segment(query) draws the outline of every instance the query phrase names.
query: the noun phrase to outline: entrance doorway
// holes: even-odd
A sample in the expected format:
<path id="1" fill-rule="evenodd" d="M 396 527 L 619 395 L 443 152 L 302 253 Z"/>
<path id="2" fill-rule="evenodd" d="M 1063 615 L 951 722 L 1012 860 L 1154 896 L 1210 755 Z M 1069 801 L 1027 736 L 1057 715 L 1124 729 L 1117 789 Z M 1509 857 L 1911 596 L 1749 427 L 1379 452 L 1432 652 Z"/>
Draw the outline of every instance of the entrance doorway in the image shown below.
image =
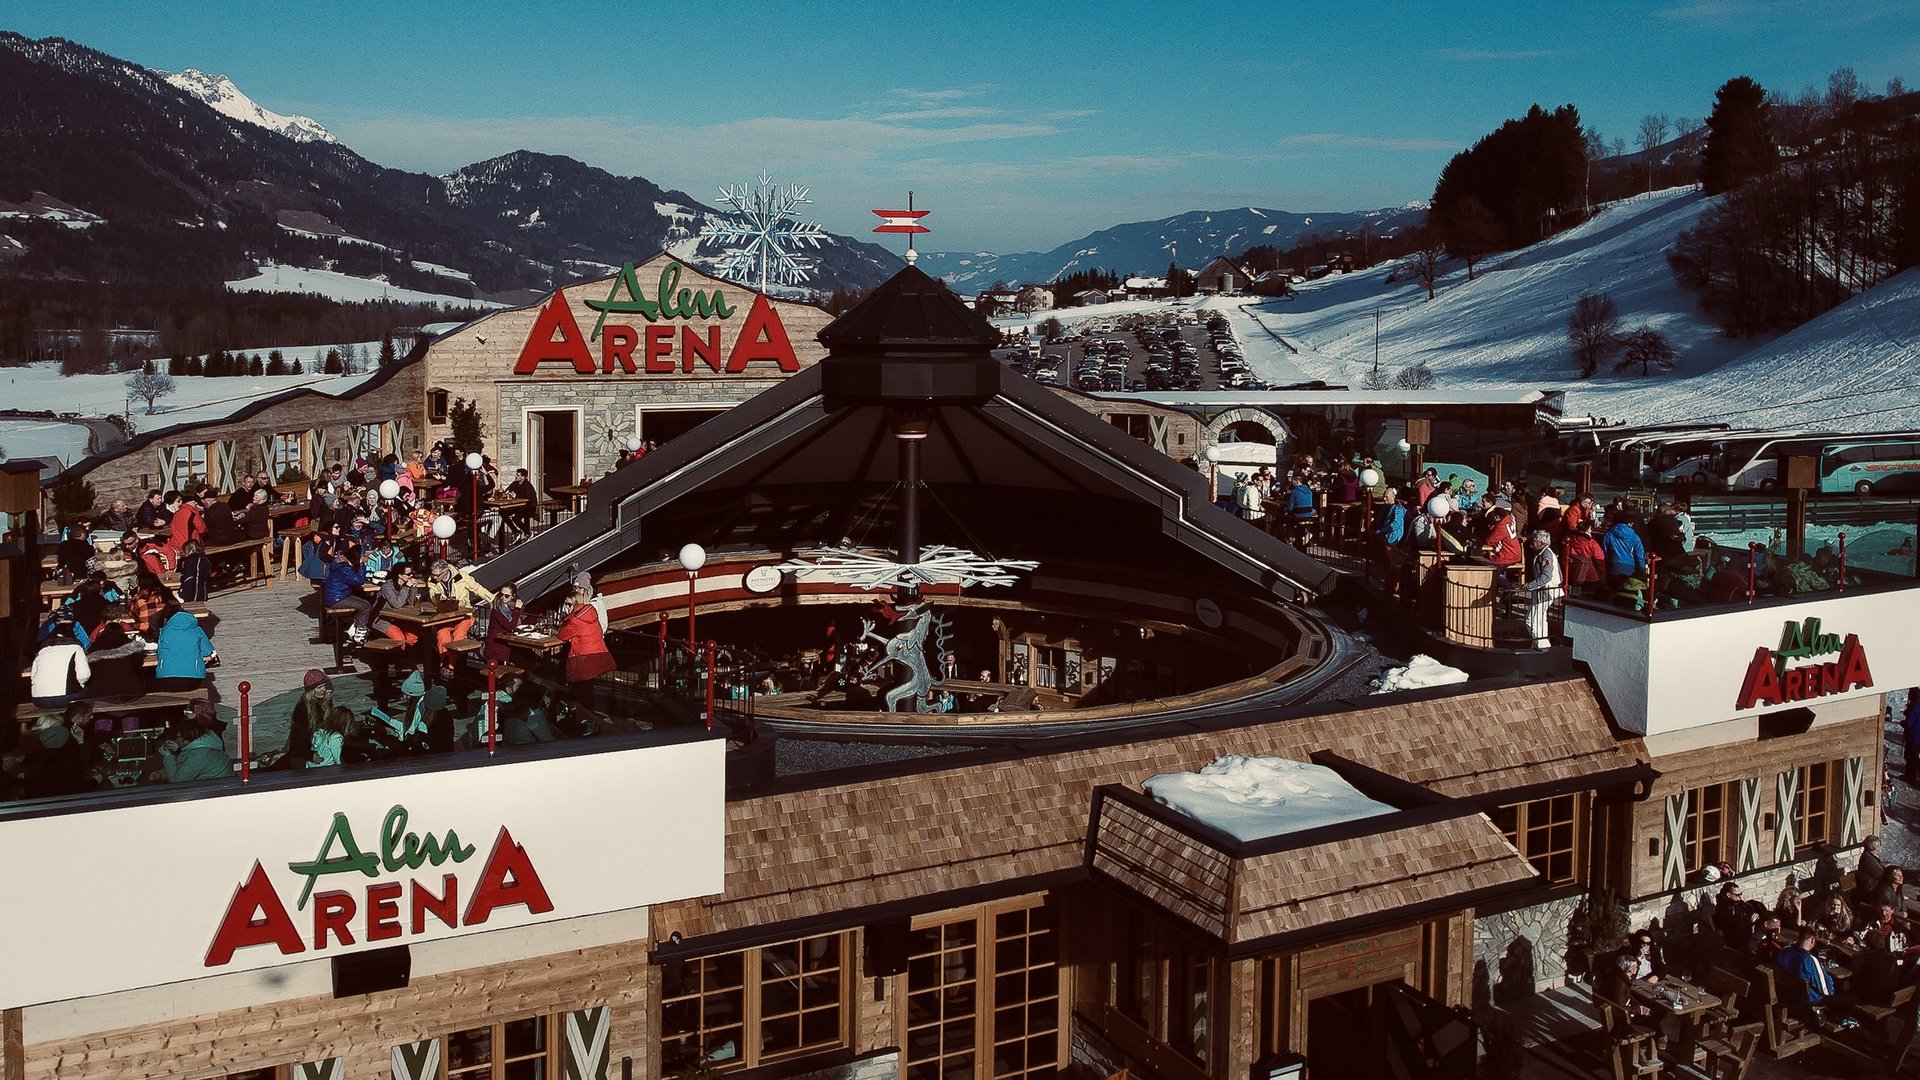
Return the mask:
<path id="1" fill-rule="evenodd" d="M 1386 981 L 1313 998 L 1307 1003 L 1309 1075 L 1371 1080 L 1417 1075 L 1432 1080 L 1470 1080 L 1475 1074 L 1478 1034 L 1467 1010 L 1445 1006 L 1394 978 Z"/>
<path id="2" fill-rule="evenodd" d="M 1381 984 L 1356 988 L 1311 999 L 1308 1004 L 1308 1039 L 1309 1075 L 1343 1077 L 1353 1080 L 1369 1080 L 1380 1075 L 1384 1064 L 1377 1011 L 1374 1006 L 1374 994 Z"/>
<path id="3" fill-rule="evenodd" d="M 537 491 L 545 493 L 553 487 L 571 485 L 579 480 L 580 459 L 579 446 L 580 413 L 578 409 L 555 409 L 551 410 L 528 410 L 525 415 L 526 441 L 525 455 L 531 481 Z"/>

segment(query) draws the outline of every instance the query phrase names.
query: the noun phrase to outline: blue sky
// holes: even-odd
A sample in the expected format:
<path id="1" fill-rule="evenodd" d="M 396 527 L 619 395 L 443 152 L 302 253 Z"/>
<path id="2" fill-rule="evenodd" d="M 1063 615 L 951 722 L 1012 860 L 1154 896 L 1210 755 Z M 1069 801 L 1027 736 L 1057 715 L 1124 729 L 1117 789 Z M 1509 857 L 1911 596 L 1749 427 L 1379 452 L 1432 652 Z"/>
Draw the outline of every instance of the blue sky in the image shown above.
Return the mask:
<path id="1" fill-rule="evenodd" d="M 1245 204 L 1299 211 L 1358 210 L 1424 199 L 1449 156 L 1530 104 L 1574 103 L 1603 136 L 1629 138 L 1644 114 L 1704 117 L 1718 84 L 1739 73 L 1792 93 L 1848 65 L 1875 91 L 1894 75 L 1920 85 L 1920 0 L 1716 0 L 1651 3 L 1190 4 L 1092 3 L 906 5 L 859 3 L 356 3 L 24 4 L 0 0 L 0 27 L 36 37 L 61 36 L 153 68 L 224 72 L 265 108 L 314 116 L 359 153 L 390 167 L 439 172 L 519 148 L 562 154 L 714 201 L 717 187 L 770 168 L 777 180 L 811 186 L 814 216 L 834 232 L 866 232 L 873 208 L 901 205 L 910 187 L 930 215 L 926 250 L 1043 250 L 1114 223 Z"/>

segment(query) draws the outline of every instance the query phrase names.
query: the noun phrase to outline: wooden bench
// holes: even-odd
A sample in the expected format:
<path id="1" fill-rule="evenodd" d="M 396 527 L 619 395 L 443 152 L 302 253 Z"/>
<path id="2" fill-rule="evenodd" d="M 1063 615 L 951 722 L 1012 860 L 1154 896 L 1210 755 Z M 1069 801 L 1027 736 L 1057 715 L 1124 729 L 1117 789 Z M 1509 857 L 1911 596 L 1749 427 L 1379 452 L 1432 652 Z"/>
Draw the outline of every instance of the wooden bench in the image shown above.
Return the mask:
<path id="1" fill-rule="evenodd" d="M 1757 982 L 1756 1000 L 1762 1012 L 1765 1043 L 1770 1054 L 1777 1058 L 1784 1058 L 1818 1045 L 1820 1041 L 1819 1034 L 1792 1011 L 1805 1000 L 1806 988 L 1804 981 L 1771 965 L 1762 965 L 1754 969 Z"/>
<path id="2" fill-rule="evenodd" d="M 1614 1080 L 1632 1080 L 1639 1077 L 1659 1077 L 1663 1065 L 1656 1053 L 1657 1028 L 1635 1021 L 1626 1006 L 1595 994 L 1594 1001 L 1601 1011 L 1604 1031 L 1609 1043 L 1609 1059 Z"/>
<path id="3" fill-rule="evenodd" d="M 1733 1030 L 1723 1037 L 1716 1036 L 1700 1040 L 1696 1047 L 1705 1055 L 1699 1067 L 1690 1062 L 1672 1063 L 1665 1075 L 1686 1080 L 1742 1080 L 1751 1064 L 1764 1035 L 1764 1024 L 1754 1023 Z"/>
<path id="4" fill-rule="evenodd" d="M 1849 1009 L 1864 1021 L 1857 1029 L 1821 1032 L 1821 1044 L 1869 1070 L 1899 1073 L 1915 1039 L 1916 1009 L 1920 1009 L 1920 996 L 1913 985 L 1899 988 L 1887 1005 L 1854 1004 Z"/>
<path id="5" fill-rule="evenodd" d="M 170 711 L 175 713 L 186 708 L 195 698 L 207 696 L 204 690 L 180 692 L 152 692 L 128 702 L 93 702 L 96 714 L 117 715 Z M 41 716 L 50 713 L 63 713 L 65 706 L 46 710 L 27 701 L 16 708 L 16 719 L 23 733 Z"/>
<path id="6" fill-rule="evenodd" d="M 248 539 L 228 544 L 204 548 L 204 552 L 209 558 L 217 560 L 222 556 L 240 554 L 246 554 L 244 581 L 251 587 L 263 583 L 270 587 L 275 584 L 270 565 L 270 539 Z"/>

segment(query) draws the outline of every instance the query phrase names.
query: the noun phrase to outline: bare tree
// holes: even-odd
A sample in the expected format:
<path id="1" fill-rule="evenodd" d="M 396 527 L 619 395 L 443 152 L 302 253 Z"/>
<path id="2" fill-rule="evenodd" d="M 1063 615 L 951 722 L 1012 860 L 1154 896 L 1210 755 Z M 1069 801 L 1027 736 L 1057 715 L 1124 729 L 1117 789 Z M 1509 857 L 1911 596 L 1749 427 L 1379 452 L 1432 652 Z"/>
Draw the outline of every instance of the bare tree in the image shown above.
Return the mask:
<path id="1" fill-rule="evenodd" d="M 1906 92 L 1903 80 L 1898 76 L 1889 77 L 1886 85 L 1885 96 L 1891 99 L 1903 96 Z"/>
<path id="2" fill-rule="evenodd" d="M 1617 306 L 1609 295 L 1586 293 L 1580 296 L 1568 321 L 1568 337 L 1580 366 L 1579 377 L 1592 378 L 1605 358 L 1620 344 L 1621 322 Z"/>
<path id="3" fill-rule="evenodd" d="M 1482 202 L 1473 195 L 1465 195 L 1442 224 L 1445 248 L 1451 254 L 1466 261 L 1469 282 L 1474 280 L 1477 262 L 1497 246 L 1499 239 L 1499 222 Z"/>
<path id="4" fill-rule="evenodd" d="M 1429 302 L 1436 297 L 1437 282 L 1441 274 L 1441 266 L 1445 251 L 1437 229 L 1428 231 L 1424 240 L 1412 255 L 1414 274 L 1419 283 L 1425 287 Z"/>
<path id="5" fill-rule="evenodd" d="M 158 400 L 173 393 L 176 389 L 174 381 L 169 374 L 145 371 L 138 371 L 128 377 L 125 384 L 130 395 L 143 399 L 146 403 L 146 414 L 153 415 Z"/>
<path id="6" fill-rule="evenodd" d="M 1424 361 L 1417 361 L 1412 364 L 1402 368 L 1394 375 L 1392 383 L 1395 388 L 1406 390 L 1424 390 L 1432 387 L 1437 381 L 1434 372 Z"/>
<path id="7" fill-rule="evenodd" d="M 1637 144 L 1645 156 L 1648 175 L 1648 191 L 1653 191 L 1656 160 L 1654 150 L 1665 142 L 1670 126 L 1669 118 L 1664 114 L 1650 114 L 1642 119 L 1637 134 Z"/>
<path id="8" fill-rule="evenodd" d="M 1675 138 L 1684 138 L 1698 131 L 1702 126 L 1702 121 L 1696 118 L 1687 116 L 1680 116 L 1673 119 L 1674 133 Z"/>
<path id="9" fill-rule="evenodd" d="M 1644 377 L 1656 370 L 1666 371 L 1675 368 L 1677 360 L 1677 352 L 1669 340 L 1657 330 L 1649 326 L 1641 326 L 1628 331 L 1621 340 L 1624 344 L 1623 356 L 1615 365 L 1615 371 L 1625 371 L 1638 364 Z"/>
<path id="10" fill-rule="evenodd" d="M 1850 67 L 1841 67 L 1829 75 L 1826 106 L 1830 113 L 1836 116 L 1844 112 L 1862 97 L 1862 85 L 1854 69 Z"/>

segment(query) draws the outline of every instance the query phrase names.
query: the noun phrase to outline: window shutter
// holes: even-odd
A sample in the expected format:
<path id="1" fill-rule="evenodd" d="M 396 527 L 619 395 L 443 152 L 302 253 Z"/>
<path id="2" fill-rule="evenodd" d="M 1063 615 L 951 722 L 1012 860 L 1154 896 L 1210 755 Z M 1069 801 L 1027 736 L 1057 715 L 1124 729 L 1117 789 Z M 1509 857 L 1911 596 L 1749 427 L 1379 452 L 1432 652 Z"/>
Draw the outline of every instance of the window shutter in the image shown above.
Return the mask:
<path id="1" fill-rule="evenodd" d="M 1865 759 L 1861 757 L 1850 757 L 1843 762 L 1840 815 L 1839 845 L 1850 846 L 1862 842 L 1861 807 L 1864 784 L 1864 769 Z"/>
<path id="2" fill-rule="evenodd" d="M 401 419 L 396 419 L 388 422 L 385 427 L 385 442 L 383 448 L 383 454 L 391 454 L 397 456 L 402 456 L 404 452 L 402 448 L 405 429 L 405 422 Z"/>
<path id="3" fill-rule="evenodd" d="M 176 447 L 164 446 L 156 449 L 155 458 L 158 477 L 155 486 L 167 491 L 175 487 Z"/>
<path id="4" fill-rule="evenodd" d="M 318 478 L 325 466 L 325 457 L 327 446 L 326 432 L 324 428 L 315 428 L 310 430 L 306 441 L 309 466 L 306 470 L 310 478 Z"/>
<path id="5" fill-rule="evenodd" d="M 1685 829 L 1688 811 L 1688 793 L 1684 790 L 1667 797 L 1665 801 L 1664 832 L 1664 850 L 1662 870 L 1662 890 L 1675 890 L 1684 886 L 1686 874 Z"/>
<path id="6" fill-rule="evenodd" d="M 228 489 L 237 486 L 236 482 L 238 447 L 234 439 L 223 439 L 209 445 L 208 449 L 209 457 L 207 482 L 217 490 Z"/>
<path id="7" fill-rule="evenodd" d="M 609 1036 L 610 1032 L 610 1009 L 604 1006 L 563 1013 L 563 1060 L 560 1080 L 608 1080 L 610 1068 Z"/>
<path id="8" fill-rule="evenodd" d="M 391 1057 L 394 1080 L 441 1080 L 441 1043 L 437 1038 L 418 1042 L 397 1045 L 392 1048 Z"/>
<path id="9" fill-rule="evenodd" d="M 344 1080 L 343 1058 L 335 1057 L 313 1062 L 295 1064 L 292 1071 L 292 1080 Z"/>
<path id="10" fill-rule="evenodd" d="M 1760 865 L 1760 808 L 1762 800 L 1760 778 L 1753 777 L 1737 781 L 1738 815 L 1736 821 L 1736 870 L 1743 873 Z"/>
<path id="11" fill-rule="evenodd" d="M 1776 827 L 1774 837 L 1774 861 L 1779 864 L 1793 861 L 1798 846 L 1797 827 L 1795 808 L 1798 780 L 1798 773 L 1792 769 L 1776 774 Z"/>
<path id="12" fill-rule="evenodd" d="M 259 436 L 260 464 L 260 470 L 268 473 L 271 483 L 278 485 L 281 470 L 275 465 L 274 454 L 278 436 L 272 435 Z"/>

